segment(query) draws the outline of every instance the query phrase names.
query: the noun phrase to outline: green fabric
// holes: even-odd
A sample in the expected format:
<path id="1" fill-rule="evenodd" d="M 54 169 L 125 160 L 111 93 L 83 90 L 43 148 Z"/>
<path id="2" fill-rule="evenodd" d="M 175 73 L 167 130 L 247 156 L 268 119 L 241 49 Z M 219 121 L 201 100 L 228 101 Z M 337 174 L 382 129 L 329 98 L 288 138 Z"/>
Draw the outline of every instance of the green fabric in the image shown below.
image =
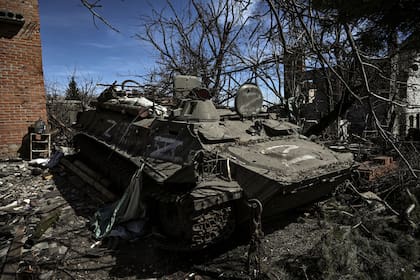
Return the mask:
<path id="1" fill-rule="evenodd" d="M 132 177 L 129 185 L 120 199 L 113 203 L 99 209 L 94 216 L 94 235 L 96 239 L 101 239 L 105 237 L 110 233 L 114 226 L 127 221 L 142 218 L 144 218 L 145 214 L 144 206 L 141 201 L 142 175 L 143 164 L 135 173 Z"/>

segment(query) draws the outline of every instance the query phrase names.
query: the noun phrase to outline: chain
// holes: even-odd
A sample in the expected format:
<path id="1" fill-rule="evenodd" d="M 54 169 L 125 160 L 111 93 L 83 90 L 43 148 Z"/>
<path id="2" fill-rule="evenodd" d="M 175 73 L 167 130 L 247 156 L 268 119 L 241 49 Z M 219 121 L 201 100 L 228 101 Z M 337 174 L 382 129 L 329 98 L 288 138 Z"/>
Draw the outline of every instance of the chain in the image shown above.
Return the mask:
<path id="1" fill-rule="evenodd" d="M 250 276 L 254 279 L 258 279 L 260 277 L 261 271 L 262 257 L 264 253 L 262 243 L 264 235 L 262 229 L 261 220 L 261 216 L 263 208 L 261 202 L 257 199 L 248 199 L 248 205 L 251 209 L 252 221 L 252 233 L 248 251 L 247 267 L 247 271 Z"/>

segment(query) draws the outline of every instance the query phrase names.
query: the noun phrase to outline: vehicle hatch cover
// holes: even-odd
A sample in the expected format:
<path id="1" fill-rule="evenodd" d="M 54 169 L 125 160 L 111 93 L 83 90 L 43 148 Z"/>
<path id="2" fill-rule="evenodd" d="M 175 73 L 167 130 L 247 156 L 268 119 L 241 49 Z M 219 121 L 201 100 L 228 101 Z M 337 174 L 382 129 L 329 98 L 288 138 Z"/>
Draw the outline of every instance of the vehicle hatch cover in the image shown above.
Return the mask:
<path id="1" fill-rule="evenodd" d="M 261 108 L 262 108 L 263 98 L 261 91 L 256 84 L 244 84 L 238 89 L 235 100 L 235 108 L 238 114 L 243 117 L 249 117 L 256 114 L 260 112 Z"/>

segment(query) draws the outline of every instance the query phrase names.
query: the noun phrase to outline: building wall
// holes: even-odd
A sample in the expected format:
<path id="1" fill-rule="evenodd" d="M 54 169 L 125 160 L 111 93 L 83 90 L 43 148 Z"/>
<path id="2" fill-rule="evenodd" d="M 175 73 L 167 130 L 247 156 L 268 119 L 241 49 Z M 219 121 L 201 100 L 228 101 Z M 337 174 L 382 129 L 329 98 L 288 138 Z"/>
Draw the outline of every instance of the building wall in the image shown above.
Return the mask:
<path id="1" fill-rule="evenodd" d="M 17 156 L 19 152 L 26 152 L 21 149 L 22 142 L 25 136 L 28 132 L 28 127 L 41 117 L 46 122 L 46 100 L 43 77 L 41 50 L 40 30 L 40 26 L 38 6 L 38 0 L 0 0 L 0 10 L 22 15 L 25 21 L 18 33 L 12 37 L 0 34 L 0 151 L 0 158 L 11 157 Z M 0 21 L 0 32 L 7 28 L 7 21 Z"/>
<path id="2" fill-rule="evenodd" d="M 406 134 L 408 131 L 408 129 L 413 128 L 420 129 L 420 54 L 415 51 L 410 52 L 411 55 L 406 68 L 408 72 L 408 75 L 406 87 L 406 100 L 408 105 L 405 109 L 405 114 Z"/>

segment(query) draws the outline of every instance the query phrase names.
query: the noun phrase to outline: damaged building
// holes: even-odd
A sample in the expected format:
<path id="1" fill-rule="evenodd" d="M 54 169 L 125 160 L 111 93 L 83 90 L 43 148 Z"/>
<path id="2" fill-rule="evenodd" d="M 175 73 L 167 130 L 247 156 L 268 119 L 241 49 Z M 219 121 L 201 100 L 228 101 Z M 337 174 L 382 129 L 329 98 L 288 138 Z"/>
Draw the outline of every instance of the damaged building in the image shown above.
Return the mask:
<path id="1" fill-rule="evenodd" d="M 420 129 L 420 72 L 419 68 L 420 64 L 420 51 L 413 49 L 407 49 L 401 56 L 400 76 L 401 85 L 399 90 L 399 94 L 407 103 L 405 107 L 398 108 L 398 119 L 394 131 L 398 131 L 401 135 L 407 135 L 410 129 Z"/>
<path id="2" fill-rule="evenodd" d="M 0 158 L 15 157 L 19 154 L 23 139 L 28 132 L 28 127 L 40 118 L 46 121 L 46 101 L 43 76 L 42 64 L 40 30 L 40 24 L 38 6 L 38 0 L 24 0 L 20 1 L 10 0 L 0 0 L 0 55 L 1 59 L 0 72 Z"/>
<path id="3" fill-rule="evenodd" d="M 305 69 L 304 58 L 292 54 L 285 62 L 285 98 L 293 97 L 296 104 L 296 109 L 302 125 L 307 128 L 314 124 L 319 123 L 321 119 L 325 117 L 334 110 L 338 110 L 339 120 L 328 130 L 332 133 L 338 133 L 344 126 L 348 133 L 366 136 L 377 133 L 375 122 L 366 98 L 362 103 L 345 96 L 346 92 L 345 86 L 330 69 L 326 68 Z M 393 54 L 391 59 L 377 59 L 369 62 L 376 67 L 365 67 L 369 77 L 369 85 L 372 91 L 382 98 L 370 97 L 372 107 L 382 127 L 398 137 L 404 137 L 420 128 L 420 99 L 418 95 L 420 88 L 420 73 L 419 68 L 420 56 L 416 42 L 409 37 L 401 46 L 397 53 Z M 364 82 L 357 74 L 355 69 L 342 72 L 337 68 L 335 72 L 340 73 L 345 80 L 352 81 L 352 87 L 356 94 L 364 91 Z M 386 101 L 393 99 L 394 103 Z"/>

